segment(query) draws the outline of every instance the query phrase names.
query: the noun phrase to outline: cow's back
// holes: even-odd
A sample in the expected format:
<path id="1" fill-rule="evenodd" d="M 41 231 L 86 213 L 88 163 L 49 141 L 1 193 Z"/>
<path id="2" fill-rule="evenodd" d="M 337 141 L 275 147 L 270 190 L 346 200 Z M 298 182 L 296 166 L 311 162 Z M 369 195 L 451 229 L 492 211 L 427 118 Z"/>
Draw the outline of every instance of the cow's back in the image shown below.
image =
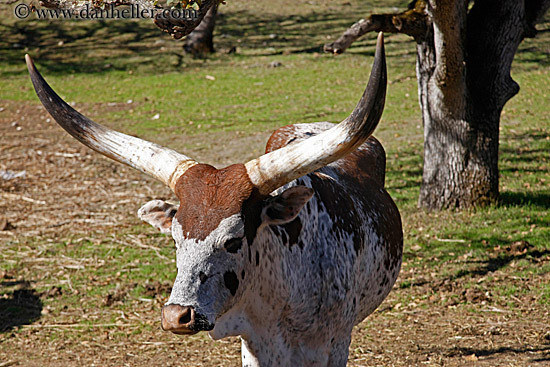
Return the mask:
<path id="1" fill-rule="evenodd" d="M 365 179 L 373 179 L 384 188 L 386 162 L 384 149 L 377 139 L 371 136 L 358 149 L 344 157 L 329 165 L 330 166 L 338 166 L 340 173 L 356 174 L 363 177 L 356 177 L 361 181 Z M 266 145 L 266 153 L 279 149 L 290 144 L 296 143 L 318 134 L 337 125 L 327 122 L 319 122 L 315 123 L 310 123 L 289 125 L 279 128 L 271 135 Z"/>

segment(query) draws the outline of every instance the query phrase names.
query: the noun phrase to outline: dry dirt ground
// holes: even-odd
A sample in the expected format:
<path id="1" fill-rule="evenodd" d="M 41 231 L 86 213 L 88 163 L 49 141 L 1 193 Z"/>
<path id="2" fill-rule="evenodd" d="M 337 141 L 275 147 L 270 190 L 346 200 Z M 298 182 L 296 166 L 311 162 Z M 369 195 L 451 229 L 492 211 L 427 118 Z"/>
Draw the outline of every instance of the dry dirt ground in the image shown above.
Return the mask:
<path id="1" fill-rule="evenodd" d="M 47 284 L 36 274 L 44 271 L 44 279 L 52 279 L 59 268 L 48 258 L 47 245 L 68 237 L 73 239 L 93 234 L 93 241 L 118 241 L 127 246 L 171 246 L 170 241 L 161 239 L 152 231 L 115 238 L 116 232 L 140 225 L 135 213 L 140 205 L 153 198 L 170 197 L 170 192 L 152 180 L 99 156 L 76 142 L 50 121 L 47 113 L 37 104 L 0 101 L 0 170 L 26 171 L 26 177 L 0 181 L 0 243 L 4 261 L 17 261 L 17 267 L 0 274 L 0 321 L 4 326 L 10 322 L 2 308 L 10 302 L 22 305 L 41 305 L 31 323 L 5 328 L 0 334 L 0 366 L 202 366 L 240 366 L 240 345 L 237 338 L 214 342 L 202 334 L 186 338 L 162 332 L 159 325 L 160 308 L 170 284 L 151 285 L 152 301 L 128 300 L 126 308 L 117 307 L 126 290 L 136 284 L 122 282 L 118 291 L 104 301 L 105 307 L 88 308 L 86 291 L 96 284 L 92 278 L 88 288 L 74 290 L 66 273 L 79 267 L 66 262 L 56 276 L 63 282 L 65 291 L 82 297 L 82 305 L 61 306 L 53 301 L 61 294 L 57 284 Z M 516 277 L 487 263 L 471 261 L 466 257 L 456 261 L 456 267 L 464 270 L 465 276 L 450 280 L 445 273 L 429 268 L 404 266 L 396 287 L 378 310 L 354 329 L 349 366 L 550 366 L 550 310 L 543 303 L 517 295 L 505 303 L 490 291 L 495 285 L 515 284 L 519 287 L 533 287 L 550 281 L 550 275 Z M 171 136 L 154 138 L 175 148 L 187 147 L 186 154 L 219 166 L 230 162 L 230 157 L 239 156 L 241 161 L 259 154 L 268 134 L 247 135 L 219 133 L 190 137 L 185 143 Z M 77 106 L 93 118 L 95 108 L 121 108 L 125 106 Z M 95 326 L 87 328 L 74 327 L 84 321 Z M 546 252 L 537 259 L 541 262 L 550 261 Z M 519 255 L 523 249 L 505 249 Z M 412 225 L 405 217 L 405 227 Z M 120 274 L 112 274 L 114 282 Z M 473 282 L 477 287 L 465 286 Z M 37 292 L 33 289 L 50 290 Z"/>

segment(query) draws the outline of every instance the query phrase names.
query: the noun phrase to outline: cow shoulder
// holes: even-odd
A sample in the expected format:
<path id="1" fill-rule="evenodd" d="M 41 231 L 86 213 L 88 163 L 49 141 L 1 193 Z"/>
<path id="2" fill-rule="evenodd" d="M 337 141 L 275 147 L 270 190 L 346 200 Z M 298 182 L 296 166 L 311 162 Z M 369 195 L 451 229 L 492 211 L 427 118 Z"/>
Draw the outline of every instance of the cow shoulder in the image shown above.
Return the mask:
<path id="1" fill-rule="evenodd" d="M 385 187 L 385 180 L 386 158 L 385 151 L 380 142 L 375 137 L 371 136 L 358 149 L 339 160 L 333 163 L 337 166 L 347 175 L 354 176 L 355 179 L 361 182 L 372 179 L 381 187 Z"/>

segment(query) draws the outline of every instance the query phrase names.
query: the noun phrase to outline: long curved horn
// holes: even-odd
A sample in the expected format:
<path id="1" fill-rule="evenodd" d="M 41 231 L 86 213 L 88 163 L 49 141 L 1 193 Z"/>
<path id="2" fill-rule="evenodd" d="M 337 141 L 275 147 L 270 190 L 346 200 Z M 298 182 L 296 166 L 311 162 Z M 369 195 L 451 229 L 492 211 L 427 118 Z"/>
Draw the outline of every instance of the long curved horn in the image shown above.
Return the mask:
<path id="1" fill-rule="evenodd" d="M 261 194 L 267 195 L 279 187 L 293 180 L 318 169 L 342 157 L 359 147 L 372 133 L 380 120 L 384 107 L 387 79 L 383 35 L 379 32 L 374 62 L 368 84 L 362 97 L 350 116 L 334 127 L 322 133 L 297 143 L 289 145 L 261 156 L 244 164 L 253 184 L 257 187 Z"/>
<path id="2" fill-rule="evenodd" d="M 190 158 L 175 151 L 144 140 L 123 134 L 96 123 L 81 114 L 66 103 L 56 94 L 39 73 L 29 55 L 24 55 L 33 85 L 38 96 L 45 108 L 61 127 L 86 146 L 112 159 L 128 165 L 154 177 L 167 185 L 173 190 L 177 179 L 189 168 L 198 163 Z"/>

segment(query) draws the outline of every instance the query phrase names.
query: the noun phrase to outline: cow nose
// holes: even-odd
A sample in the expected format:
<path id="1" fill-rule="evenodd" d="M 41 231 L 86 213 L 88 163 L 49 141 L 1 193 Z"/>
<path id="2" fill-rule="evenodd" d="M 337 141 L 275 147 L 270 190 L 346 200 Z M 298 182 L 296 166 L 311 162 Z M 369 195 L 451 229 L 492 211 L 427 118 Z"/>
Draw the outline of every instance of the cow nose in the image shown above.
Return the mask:
<path id="1" fill-rule="evenodd" d="M 166 331 L 170 331 L 176 334 L 194 334 L 199 331 L 194 330 L 195 322 L 195 311 L 193 307 L 174 304 L 169 305 L 165 305 L 162 310 L 162 329 Z"/>

